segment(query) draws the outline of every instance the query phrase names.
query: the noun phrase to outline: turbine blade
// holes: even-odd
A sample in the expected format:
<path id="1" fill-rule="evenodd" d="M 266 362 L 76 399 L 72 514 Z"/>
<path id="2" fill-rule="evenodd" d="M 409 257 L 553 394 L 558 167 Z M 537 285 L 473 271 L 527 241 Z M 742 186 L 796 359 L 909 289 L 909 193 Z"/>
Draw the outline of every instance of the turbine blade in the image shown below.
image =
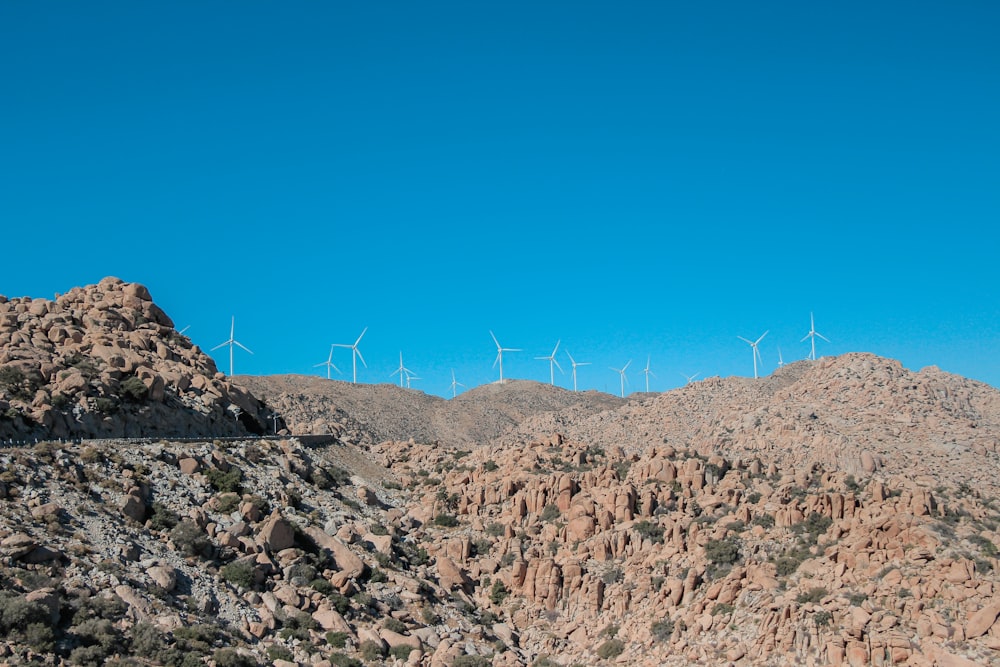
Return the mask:
<path id="1" fill-rule="evenodd" d="M 757 339 L 756 343 L 759 343 L 769 332 L 769 330 L 767 330 Z"/>
<path id="2" fill-rule="evenodd" d="M 804 342 L 805 341 L 813 335 L 813 332 L 811 332 L 807 334 L 800 340 L 800 342 Z"/>
<path id="3" fill-rule="evenodd" d="M 815 335 L 819 337 L 825 341 L 830 342 L 825 336 L 816 332 Z"/>
<path id="4" fill-rule="evenodd" d="M 489 332 L 496 345 L 498 349 L 502 348 L 493 332 L 490 330 Z"/>
<path id="5" fill-rule="evenodd" d="M 254 354 L 251 350 L 240 343 L 236 341 L 233 341 L 234 344 L 239 347 L 251 354 Z"/>
<path id="6" fill-rule="evenodd" d="M 737 336 L 739 339 L 749 344 L 753 345 L 753 342 L 741 336 Z"/>
<path id="7" fill-rule="evenodd" d="M 363 357 L 363 356 L 357 348 L 354 348 L 354 351 L 361 360 L 364 366 L 367 367 L 367 365 Z"/>
<path id="8" fill-rule="evenodd" d="M 357 346 L 367 331 L 368 327 L 366 326 L 357 339 L 354 345 Z"/>
<path id="9" fill-rule="evenodd" d="M 212 350 L 209 351 L 213 351 L 230 344 L 232 342 L 230 341 L 226 341 L 210 349 Z"/>
<path id="10" fill-rule="evenodd" d="M 564 372 L 557 360 L 553 357 L 551 360 L 560 371 L 561 373 L 565 373 Z"/>

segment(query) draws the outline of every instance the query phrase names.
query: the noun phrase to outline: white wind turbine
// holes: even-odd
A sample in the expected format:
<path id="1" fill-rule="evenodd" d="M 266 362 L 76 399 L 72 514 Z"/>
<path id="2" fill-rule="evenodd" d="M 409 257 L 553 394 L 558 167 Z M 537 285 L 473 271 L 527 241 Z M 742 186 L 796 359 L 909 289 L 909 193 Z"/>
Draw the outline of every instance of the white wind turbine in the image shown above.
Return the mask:
<path id="1" fill-rule="evenodd" d="M 391 374 L 396 376 L 397 372 L 400 376 L 400 387 L 402 387 L 404 382 L 404 376 L 409 389 L 409 382 L 413 373 L 412 371 L 404 366 L 402 353 L 400 350 L 400 364 L 398 369 Z"/>
<path id="2" fill-rule="evenodd" d="M 804 342 L 807 338 L 811 338 L 811 353 L 809 358 L 816 361 L 815 338 L 818 337 L 828 342 L 831 342 L 829 340 L 815 330 L 813 313 L 811 311 L 810 316 L 810 330 L 800 342 Z"/>
<path id="3" fill-rule="evenodd" d="M 336 370 L 338 374 L 342 372 L 332 363 L 333 350 L 334 346 L 331 345 L 329 356 L 327 360 L 318 364 L 314 365 L 314 367 L 318 367 L 325 366 L 327 369 L 327 379 L 331 379 L 330 369 Z"/>
<path id="4" fill-rule="evenodd" d="M 457 394 L 457 386 L 465 387 L 465 385 L 457 381 L 455 375 L 454 368 L 451 371 L 452 378 L 452 382 L 450 386 L 453 393 L 453 399 Z"/>
<path id="5" fill-rule="evenodd" d="M 701 372 L 696 372 L 696 373 L 690 376 L 685 375 L 684 373 L 680 373 L 682 377 L 686 378 L 686 384 L 691 384 L 694 380 L 700 373 Z"/>
<path id="6" fill-rule="evenodd" d="M 778 368 L 782 368 L 784 364 L 782 354 L 779 346 L 777 349 L 778 353 L 778 365 L 777 363 Z"/>
<path id="7" fill-rule="evenodd" d="M 645 392 L 649 394 L 649 377 L 651 376 L 656 377 L 654 373 L 651 371 L 650 364 L 650 356 L 648 356 L 646 365 L 642 372 L 644 373 L 645 377 Z"/>
<path id="8" fill-rule="evenodd" d="M 334 347 L 350 348 L 352 351 L 353 375 L 353 383 L 357 384 L 357 359 L 360 358 L 364 366 L 368 367 L 362 356 L 358 348 L 359 343 L 365 334 L 368 327 L 365 327 L 357 339 L 353 344 L 334 344 Z"/>
<path id="9" fill-rule="evenodd" d="M 490 334 L 496 345 L 498 353 L 493 365 L 495 368 L 499 363 L 499 382 L 503 384 L 503 352 L 510 352 L 521 351 L 523 350 L 512 348 L 503 348 L 491 330 Z"/>
<path id="10" fill-rule="evenodd" d="M 752 348 L 754 365 L 754 378 L 757 379 L 758 375 L 757 363 L 760 358 L 760 355 L 758 347 L 759 342 L 767 335 L 768 331 L 766 331 L 754 342 L 740 336 L 738 338 L 749 344 Z"/>
<path id="11" fill-rule="evenodd" d="M 569 358 L 571 362 L 572 368 L 573 390 L 575 393 L 577 390 L 577 377 L 576 370 L 578 366 L 588 365 L 592 362 L 576 362 L 568 351 L 566 353 Z"/>
<path id="12" fill-rule="evenodd" d="M 212 348 L 211 352 L 225 346 L 229 346 L 230 366 L 229 376 L 233 377 L 233 350 L 234 346 L 237 346 L 251 354 L 253 354 L 251 350 L 235 340 L 234 336 L 235 322 L 235 318 L 233 315 L 231 326 L 231 331 L 229 339 Z"/>
<path id="13" fill-rule="evenodd" d="M 554 386 L 554 370 L 557 366 L 562 374 L 563 370 L 555 358 L 556 353 L 562 340 L 557 340 L 555 347 L 550 355 L 546 357 L 534 357 L 538 360 L 546 360 L 550 362 L 550 384 Z"/>
<path id="14" fill-rule="evenodd" d="M 625 397 L 624 396 L 625 385 L 628 383 L 625 372 L 631 363 L 632 360 L 630 360 L 620 369 L 616 369 L 610 366 L 610 369 L 620 374 L 621 378 L 621 397 Z"/>

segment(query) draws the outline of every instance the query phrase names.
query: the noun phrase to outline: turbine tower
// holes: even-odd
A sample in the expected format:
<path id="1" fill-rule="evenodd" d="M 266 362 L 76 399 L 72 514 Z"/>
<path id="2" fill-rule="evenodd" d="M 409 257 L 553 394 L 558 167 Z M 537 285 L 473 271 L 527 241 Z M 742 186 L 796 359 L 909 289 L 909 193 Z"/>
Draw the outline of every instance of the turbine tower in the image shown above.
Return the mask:
<path id="1" fill-rule="evenodd" d="M 696 373 L 690 376 L 685 375 L 684 373 L 679 373 L 683 376 L 682 377 L 686 378 L 686 384 L 691 384 L 694 380 L 700 373 L 701 372 L 696 372 Z"/>
<path id="2" fill-rule="evenodd" d="M 353 383 L 357 384 L 357 359 L 360 358 L 364 366 L 368 367 L 362 356 L 358 348 L 359 343 L 365 334 L 368 327 L 365 327 L 357 339 L 353 344 L 334 344 L 334 347 L 350 348 L 352 351 L 353 375 Z"/>
<path id="3" fill-rule="evenodd" d="M 554 370 L 557 366 L 562 374 L 563 370 L 555 358 L 556 353 L 562 340 L 557 340 L 555 347 L 550 355 L 546 357 L 534 357 L 538 360 L 546 360 L 550 362 L 550 384 L 554 386 Z"/>
<path id="4" fill-rule="evenodd" d="M 235 322 L 235 318 L 233 315 L 231 326 L 231 331 L 229 339 L 212 348 L 211 352 L 225 346 L 229 346 L 229 355 L 230 359 L 229 370 L 230 368 L 229 376 L 233 377 L 233 350 L 234 346 L 237 346 L 251 354 L 253 354 L 251 350 L 235 340 L 234 336 Z"/>
<path id="5" fill-rule="evenodd" d="M 400 376 L 400 387 L 402 387 L 404 382 L 404 377 L 405 377 L 407 388 L 409 388 L 409 382 L 413 373 L 412 371 L 404 366 L 402 353 L 401 350 L 399 355 L 400 359 L 400 364 L 398 369 L 391 374 L 396 376 L 397 372 Z"/>
<path id="6" fill-rule="evenodd" d="M 498 353 L 493 365 L 495 368 L 499 363 L 499 381 L 502 385 L 504 381 L 503 376 L 503 352 L 510 352 L 521 351 L 523 350 L 512 348 L 503 348 L 491 330 L 490 334 L 496 345 Z"/>
<path id="7" fill-rule="evenodd" d="M 452 382 L 450 386 L 453 393 L 453 399 L 457 394 L 457 387 L 460 386 L 465 387 L 465 385 L 457 381 L 455 375 L 454 368 L 451 371 L 452 378 Z"/>
<path id="8" fill-rule="evenodd" d="M 751 341 L 738 335 L 738 339 L 742 340 L 750 345 L 752 349 L 754 366 L 754 378 L 758 379 L 758 372 L 757 363 L 760 358 L 760 355 L 758 347 L 759 342 L 767 335 L 768 331 L 766 331 L 755 341 Z"/>
<path id="9" fill-rule="evenodd" d="M 610 366 L 610 369 L 620 374 L 621 378 L 621 397 L 625 397 L 624 396 L 625 385 L 627 384 L 627 380 L 625 372 L 631 363 L 632 360 L 630 360 L 620 369 L 616 369 Z"/>
<path id="10" fill-rule="evenodd" d="M 331 379 L 330 370 L 331 368 L 335 370 L 340 374 L 341 372 L 332 362 L 333 350 L 334 346 L 331 345 L 329 356 L 327 360 L 318 364 L 314 365 L 314 367 L 318 367 L 325 366 L 327 369 L 327 380 Z"/>
<path id="11" fill-rule="evenodd" d="M 576 362 L 570 353 L 567 351 L 566 353 L 569 358 L 571 362 L 572 368 L 573 390 L 575 393 L 577 390 L 577 377 L 576 370 L 578 366 L 588 365 L 592 362 Z"/>
<path id="12" fill-rule="evenodd" d="M 656 377 L 654 373 L 650 370 L 650 356 L 648 356 L 646 366 L 643 370 L 645 377 L 645 383 L 646 387 L 645 389 L 645 393 L 649 393 L 649 377 L 651 376 Z"/>
<path id="13" fill-rule="evenodd" d="M 813 313 L 811 311 L 810 316 L 810 331 L 803 338 L 800 342 L 804 342 L 807 338 L 811 339 L 811 353 L 808 358 L 815 361 L 816 359 L 815 338 L 818 337 L 828 342 L 831 342 L 829 340 L 815 330 Z"/>

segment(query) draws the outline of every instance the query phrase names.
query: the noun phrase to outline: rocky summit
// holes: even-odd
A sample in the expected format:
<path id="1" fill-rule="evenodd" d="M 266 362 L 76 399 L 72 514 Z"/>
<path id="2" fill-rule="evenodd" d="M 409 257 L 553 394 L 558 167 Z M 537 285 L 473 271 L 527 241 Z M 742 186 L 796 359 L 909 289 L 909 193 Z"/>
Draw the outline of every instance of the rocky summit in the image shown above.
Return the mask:
<path id="1" fill-rule="evenodd" d="M 621 398 L 522 381 L 485 386 L 448 401 L 390 385 L 361 385 L 297 376 L 227 378 L 181 334 L 141 286 L 111 278 L 50 300 L 0 297 L 0 435 L 20 442 L 0 450 L 0 662 L 12 665 L 579 665 L 1000 665 L 1000 501 L 997 497 L 1000 391 L 932 368 L 914 372 L 889 359 L 861 353 L 794 363 L 763 379 L 712 378 L 669 392 Z"/>

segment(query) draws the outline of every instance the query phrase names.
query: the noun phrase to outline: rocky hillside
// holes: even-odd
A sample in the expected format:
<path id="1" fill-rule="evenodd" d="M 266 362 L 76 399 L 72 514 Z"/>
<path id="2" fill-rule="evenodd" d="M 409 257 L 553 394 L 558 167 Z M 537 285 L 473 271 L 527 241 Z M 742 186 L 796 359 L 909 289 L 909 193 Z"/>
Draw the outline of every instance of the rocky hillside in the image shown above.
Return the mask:
<path id="1" fill-rule="evenodd" d="M 141 286 L 110 279 L 50 301 L 14 299 L 0 303 L 0 341 L 5 433 L 119 433 L 208 429 L 215 435 L 258 428 L 273 407 L 287 428 L 282 439 L 43 442 L 0 450 L 0 661 L 7 664 L 468 666 L 560 665 L 1000 665 L 1000 458 L 1000 391 L 932 368 L 916 371 L 867 353 L 792 364 L 762 380 L 711 378 L 668 393 L 622 399 L 594 393 L 578 394 L 527 381 L 485 386 L 448 401 L 389 385 L 356 385 L 298 376 L 225 379 L 198 349 L 178 335 Z M 322 447 L 297 434 L 330 433 Z M 62 409 L 52 404 L 58 394 L 70 397 Z"/>
<path id="2" fill-rule="evenodd" d="M 247 435 L 261 432 L 272 423 L 271 414 L 256 398 L 218 373 L 212 359 L 175 330 L 172 320 L 153 301 L 145 286 L 107 277 L 97 285 L 75 288 L 53 300 L 0 297 L 0 439 Z"/>
<path id="3" fill-rule="evenodd" d="M 372 444 L 388 440 L 406 440 L 412 438 L 420 442 L 434 442 L 453 447 L 487 442 L 517 429 L 524 420 L 537 415 L 594 414 L 620 407 L 625 401 L 611 395 L 592 391 L 578 393 L 536 382 L 516 380 L 476 387 L 450 400 L 399 387 L 393 384 L 361 385 L 301 375 L 235 376 L 233 380 L 263 400 L 281 415 L 291 434 L 335 434 L 352 441 Z"/>

